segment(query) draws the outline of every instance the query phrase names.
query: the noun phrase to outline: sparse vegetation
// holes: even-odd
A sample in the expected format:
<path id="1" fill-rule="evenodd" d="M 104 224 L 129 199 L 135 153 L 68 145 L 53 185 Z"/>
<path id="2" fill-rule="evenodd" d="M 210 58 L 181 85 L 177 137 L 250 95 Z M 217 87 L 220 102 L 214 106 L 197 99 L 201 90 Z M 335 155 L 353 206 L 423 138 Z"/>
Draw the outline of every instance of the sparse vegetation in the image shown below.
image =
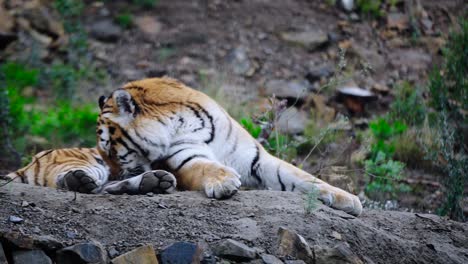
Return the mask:
<path id="1" fill-rule="evenodd" d="M 468 20 L 462 19 L 460 22 L 460 32 L 455 32 L 451 34 L 449 42 L 443 53 L 445 61 L 441 68 L 432 72 L 429 83 L 430 97 L 429 105 L 436 110 L 432 115 L 434 121 L 434 128 L 437 132 L 436 144 L 436 150 L 429 153 L 434 163 L 441 167 L 444 173 L 444 181 L 446 189 L 445 201 L 439 213 L 443 215 L 449 215 L 452 219 L 464 220 L 462 205 L 462 200 L 464 192 L 464 187 L 468 181 L 468 147 L 466 133 L 468 124 L 467 120 L 468 106 L 468 67 L 467 63 L 468 59 Z"/>
<path id="2" fill-rule="evenodd" d="M 369 179 L 368 183 L 365 189 L 368 195 L 377 199 L 394 198 L 397 194 L 397 193 L 409 191 L 409 186 L 398 182 L 398 181 L 402 179 L 402 172 L 405 164 L 401 162 L 393 160 L 395 149 L 395 145 L 394 141 L 396 136 L 402 134 L 407 128 L 405 125 L 397 121 L 392 124 L 387 122 L 383 117 L 370 124 L 370 128 L 374 138 L 374 141 L 371 146 L 370 158 L 365 161 L 365 172 Z"/>
<path id="3" fill-rule="evenodd" d="M 39 70 L 31 68 L 21 64 L 9 62 L 3 65 L 0 69 L 4 88 L 7 92 L 9 104 L 8 131 L 12 138 L 13 145 L 21 154 L 29 155 L 31 151 L 35 152 L 43 148 L 60 147 L 74 145 L 89 146 L 93 146 L 95 143 L 94 129 L 97 116 L 97 111 L 95 105 L 73 105 L 71 101 L 67 100 L 60 100 L 52 103 L 48 102 L 47 106 L 42 105 L 46 102 L 37 101 L 35 94 L 39 80 Z"/>
<path id="4" fill-rule="evenodd" d="M 127 29 L 132 27 L 133 23 L 133 16 L 128 12 L 126 11 L 119 14 L 115 17 L 115 21 L 123 28 Z"/>

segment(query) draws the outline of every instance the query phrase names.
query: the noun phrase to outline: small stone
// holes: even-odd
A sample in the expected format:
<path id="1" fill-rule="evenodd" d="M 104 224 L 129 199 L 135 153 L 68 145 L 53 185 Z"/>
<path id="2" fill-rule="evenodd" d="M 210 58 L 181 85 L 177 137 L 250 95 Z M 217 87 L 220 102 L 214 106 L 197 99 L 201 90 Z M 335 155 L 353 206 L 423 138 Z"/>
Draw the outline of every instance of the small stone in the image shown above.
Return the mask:
<path id="1" fill-rule="evenodd" d="M 21 206 L 24 207 L 28 207 L 29 205 L 30 204 L 26 201 L 22 201 Z"/>
<path id="2" fill-rule="evenodd" d="M 279 259 L 276 257 L 272 255 L 266 254 L 265 254 L 261 256 L 262 259 L 265 264 L 283 264 L 283 262 Z"/>
<path id="3" fill-rule="evenodd" d="M 238 261 L 245 261 L 252 260 L 256 258 L 256 252 L 255 250 L 240 242 L 230 239 L 226 239 L 215 246 L 213 251 L 216 256 L 231 260 Z"/>
<path id="4" fill-rule="evenodd" d="M 300 260 L 287 260 L 286 259 L 285 264 L 306 264 L 304 261 Z"/>
<path id="5" fill-rule="evenodd" d="M 199 263 L 203 259 L 202 255 L 203 251 L 197 244 L 186 242 L 177 242 L 170 245 L 161 251 L 160 255 L 160 259 L 162 264 L 185 263 Z"/>
<path id="6" fill-rule="evenodd" d="M 280 132 L 292 135 L 302 134 L 303 133 L 308 120 L 307 113 L 300 111 L 294 107 L 290 107 L 283 112 L 278 119 L 277 125 Z"/>
<path id="7" fill-rule="evenodd" d="M 110 247 L 108 250 L 108 254 L 110 258 L 114 258 L 118 256 L 121 253 L 114 247 Z"/>
<path id="8" fill-rule="evenodd" d="M 132 263 L 145 264 L 158 264 L 158 262 L 154 249 L 152 245 L 146 245 L 137 248 L 113 259 L 112 258 L 112 263 L 115 264 L 128 264 Z M 194 263 L 192 262 L 184 262 L 187 263 Z M 113 248 L 114 250 L 115 252 L 115 248 Z M 177 263 L 179 262 L 175 262 L 173 263 Z M 110 250 L 109 253 L 110 255 Z"/>
<path id="9" fill-rule="evenodd" d="M 351 12 L 354 8 L 354 0 L 339 0 L 339 2 L 338 2 L 340 7 L 344 10 L 348 12 Z"/>
<path id="10" fill-rule="evenodd" d="M 234 49 L 229 52 L 226 58 L 226 60 L 233 72 L 238 75 L 250 76 L 254 75 L 253 74 L 256 70 L 256 65 L 252 62 L 248 56 L 246 48 L 242 46 L 241 46 Z"/>
<path id="11" fill-rule="evenodd" d="M 85 263 L 107 263 L 107 254 L 105 250 L 100 243 L 89 241 L 91 242 L 80 243 L 57 251 L 57 262 L 62 264 Z"/>
<path id="12" fill-rule="evenodd" d="M 390 28 L 397 29 L 400 31 L 402 31 L 408 29 L 409 25 L 409 17 L 406 15 L 402 13 L 397 12 L 393 12 L 387 15 L 387 27 Z"/>
<path id="13" fill-rule="evenodd" d="M 153 38 L 155 37 L 161 32 L 162 28 L 162 24 L 155 18 L 151 16 L 139 16 L 135 19 L 135 23 L 138 28 L 145 36 L 149 38 Z"/>
<path id="14" fill-rule="evenodd" d="M 37 264 L 52 264 L 52 262 L 50 258 L 41 250 L 35 249 L 31 250 L 22 250 L 14 251 L 12 255 L 13 255 L 13 262 L 16 264 L 28 264 L 32 263 Z"/>
<path id="15" fill-rule="evenodd" d="M 299 80 L 288 81 L 284 80 L 268 80 L 265 85 L 265 96 L 271 96 L 275 95 L 276 97 L 281 99 L 284 98 L 296 100 L 295 99 L 305 100 L 309 91 L 308 90 L 308 82 L 304 80 L 301 81 Z"/>
<path id="16" fill-rule="evenodd" d="M 278 256 L 290 256 L 299 259 L 303 260 L 307 263 L 314 263 L 314 255 L 310 247 L 304 238 L 295 232 L 284 227 L 280 227 L 278 231 L 279 236 L 278 247 Z"/>
<path id="17" fill-rule="evenodd" d="M 108 19 L 104 20 L 102 20 L 95 23 L 91 26 L 91 28 L 90 32 L 93 37 L 99 40 L 104 41 L 112 42 L 117 40 L 121 35 L 122 31 L 120 27 L 113 22 L 112 20 Z"/>
<path id="18" fill-rule="evenodd" d="M 329 64 L 324 64 L 326 65 L 313 66 L 309 69 L 307 74 L 306 77 L 307 80 L 312 83 L 316 81 L 320 81 L 323 78 L 327 78 L 331 76 L 334 72 L 335 70 L 333 66 Z"/>
<path id="19" fill-rule="evenodd" d="M 281 39 L 292 44 L 298 45 L 303 47 L 311 51 L 315 50 L 323 46 L 328 43 L 328 35 L 322 31 L 318 30 L 310 30 L 312 31 L 292 32 L 282 32 L 280 35 Z"/>
<path id="20" fill-rule="evenodd" d="M 151 197 L 155 196 L 154 195 L 154 193 L 150 192 L 149 191 L 146 195 L 146 196 Z"/>
<path id="21" fill-rule="evenodd" d="M 24 220 L 21 218 L 17 216 L 15 216 L 11 215 L 13 216 L 9 216 L 8 221 L 12 223 L 19 224 L 23 222 Z"/>
<path id="22" fill-rule="evenodd" d="M 342 240 L 342 235 L 339 233 L 335 231 L 332 231 L 331 236 L 336 239 L 338 240 Z"/>
<path id="23" fill-rule="evenodd" d="M 66 234 L 67 238 L 71 239 L 75 239 L 77 235 L 75 232 L 71 231 L 66 231 Z"/>
<path id="24" fill-rule="evenodd" d="M 314 246 L 315 264 L 326 264 L 330 263 L 341 264 L 363 264 L 363 262 L 358 256 L 354 254 L 348 246 L 344 243 L 340 243 L 340 244 L 332 248 L 316 246 Z"/>

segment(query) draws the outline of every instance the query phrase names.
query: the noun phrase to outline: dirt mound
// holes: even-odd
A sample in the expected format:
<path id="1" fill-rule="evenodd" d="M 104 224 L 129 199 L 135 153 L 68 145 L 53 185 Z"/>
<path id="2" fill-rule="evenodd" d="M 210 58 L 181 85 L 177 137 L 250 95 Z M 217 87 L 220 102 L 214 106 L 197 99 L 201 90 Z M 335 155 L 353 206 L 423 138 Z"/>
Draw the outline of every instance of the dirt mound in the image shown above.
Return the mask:
<path id="1" fill-rule="evenodd" d="M 346 242 L 350 248 L 363 262 L 386 263 L 468 263 L 468 224 L 447 220 L 434 215 L 387 211 L 365 210 L 362 216 L 357 218 L 321 205 L 311 214 L 304 214 L 304 197 L 296 193 L 268 191 L 242 191 L 229 200 L 214 200 L 205 198 L 200 192 L 181 192 L 169 195 L 146 196 L 78 195 L 75 201 L 73 193 L 19 184 L 10 184 L 0 189 L 0 216 L 0 232 L 17 232 L 27 235 L 50 235 L 67 246 L 87 240 L 96 240 L 102 243 L 106 249 L 111 248 L 122 254 L 142 244 L 151 243 L 158 250 L 176 241 L 207 242 L 210 246 L 223 239 L 229 238 L 241 241 L 250 246 L 262 249 L 273 255 L 277 254 L 278 228 L 284 227 L 294 230 L 305 238 L 310 245 L 316 246 L 331 247 Z M 11 216 L 16 216 L 25 220 L 18 224 L 13 223 L 7 219 Z"/>

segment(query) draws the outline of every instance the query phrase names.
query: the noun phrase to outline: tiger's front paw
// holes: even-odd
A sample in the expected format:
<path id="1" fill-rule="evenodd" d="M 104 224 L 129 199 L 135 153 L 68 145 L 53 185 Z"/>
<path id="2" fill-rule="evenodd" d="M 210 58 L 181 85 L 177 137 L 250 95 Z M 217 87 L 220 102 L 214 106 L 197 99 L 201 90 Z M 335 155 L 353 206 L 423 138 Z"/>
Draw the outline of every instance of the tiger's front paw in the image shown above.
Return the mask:
<path id="1" fill-rule="evenodd" d="M 70 171 L 65 174 L 58 185 L 68 190 L 83 193 L 94 193 L 99 187 L 94 178 L 88 175 L 85 171 L 81 170 L 73 170 L 75 171 Z"/>
<path id="2" fill-rule="evenodd" d="M 237 173 L 233 172 L 229 173 L 222 178 L 210 178 L 206 180 L 204 186 L 204 190 L 208 198 L 224 199 L 229 198 L 235 194 L 236 194 L 239 189 L 241 185 L 240 177 Z"/>
<path id="3" fill-rule="evenodd" d="M 362 212 L 363 208 L 361 203 L 358 197 L 345 191 L 335 187 L 331 186 L 329 188 L 320 191 L 319 199 L 325 204 L 331 207 L 336 209 L 341 210 L 355 216 L 359 216 Z"/>
<path id="4" fill-rule="evenodd" d="M 158 194 L 165 194 L 172 193 L 175 191 L 177 183 L 176 179 L 174 175 L 166 171 L 162 170 L 153 170 L 143 174 L 139 187 L 139 194 L 145 194 L 151 192 Z"/>

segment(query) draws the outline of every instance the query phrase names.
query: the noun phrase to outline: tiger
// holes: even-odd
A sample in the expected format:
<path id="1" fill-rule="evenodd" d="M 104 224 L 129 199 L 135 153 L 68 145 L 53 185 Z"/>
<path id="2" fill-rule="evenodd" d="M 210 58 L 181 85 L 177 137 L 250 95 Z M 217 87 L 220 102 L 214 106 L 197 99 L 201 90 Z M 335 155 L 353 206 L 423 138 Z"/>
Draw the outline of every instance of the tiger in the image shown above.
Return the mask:
<path id="1" fill-rule="evenodd" d="M 24 167 L 14 172 L 10 173 L 6 176 L 9 180 L 34 185 L 68 190 L 83 193 L 87 193 L 96 194 L 100 193 L 119 194 L 146 194 L 150 192 L 159 194 L 174 192 L 177 183 L 174 175 L 166 171 L 160 170 L 150 170 L 129 179 L 119 180 L 119 178 L 112 178 L 112 174 L 108 165 L 104 162 L 96 148 L 66 148 L 62 149 L 45 150 L 35 155 L 30 163 Z"/>
<path id="2" fill-rule="evenodd" d="M 112 171 L 119 171 L 122 178 L 130 178 L 151 169 L 151 163 L 164 164 L 167 170 L 174 174 L 180 189 L 202 191 L 208 198 L 225 199 L 235 195 L 241 186 L 250 188 L 308 193 L 314 189 L 318 194 L 318 199 L 328 206 L 359 217 L 362 211 L 362 205 L 358 197 L 323 181 L 287 162 L 272 155 L 220 106 L 206 94 L 191 88 L 173 78 L 163 77 L 144 79 L 130 82 L 115 90 L 108 96 L 99 97 L 100 111 L 96 130 L 97 136 L 97 149 Z"/>

